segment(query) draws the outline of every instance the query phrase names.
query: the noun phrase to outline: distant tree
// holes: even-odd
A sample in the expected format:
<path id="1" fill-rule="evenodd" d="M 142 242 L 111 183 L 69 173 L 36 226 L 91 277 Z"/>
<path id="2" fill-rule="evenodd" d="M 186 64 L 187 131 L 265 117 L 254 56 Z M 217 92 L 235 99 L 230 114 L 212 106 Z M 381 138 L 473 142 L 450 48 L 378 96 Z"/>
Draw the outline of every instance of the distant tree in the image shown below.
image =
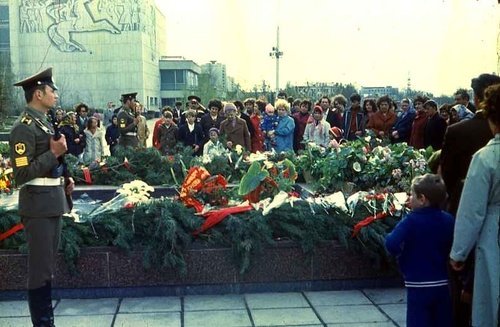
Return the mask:
<path id="1" fill-rule="evenodd" d="M 216 85 L 214 81 L 214 76 L 210 74 L 201 74 L 199 75 L 198 76 L 198 90 L 195 92 L 202 100 L 203 105 L 207 105 L 210 100 L 216 98 L 217 98 L 217 90 Z"/>
<path id="2" fill-rule="evenodd" d="M 16 104 L 13 84 L 14 80 L 11 68 L 11 62 L 9 53 L 2 52 L 0 55 L 0 117 L 16 114 Z"/>

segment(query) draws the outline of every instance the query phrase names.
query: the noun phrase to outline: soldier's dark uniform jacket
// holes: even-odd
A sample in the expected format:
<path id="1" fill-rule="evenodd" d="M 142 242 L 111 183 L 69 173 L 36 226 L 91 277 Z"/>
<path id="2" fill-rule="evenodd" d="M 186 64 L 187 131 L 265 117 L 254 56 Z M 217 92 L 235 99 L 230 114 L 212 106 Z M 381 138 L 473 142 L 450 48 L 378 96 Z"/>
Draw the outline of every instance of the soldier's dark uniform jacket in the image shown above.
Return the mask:
<path id="1" fill-rule="evenodd" d="M 36 178 L 54 178 L 54 170 L 60 163 L 50 150 L 50 140 L 53 136 L 54 130 L 46 115 L 37 110 L 27 107 L 19 119 L 15 122 L 11 131 L 9 143 L 11 151 L 11 158 L 16 182 L 20 185 L 27 183 Z M 57 186 L 43 186 L 25 185 L 21 187 L 19 197 L 19 215 L 34 218 L 42 218 L 60 216 L 69 211 L 64 188 L 64 178 L 61 176 L 61 183 Z"/>
<path id="2" fill-rule="evenodd" d="M 118 125 L 120 131 L 119 146 L 131 146 L 135 147 L 138 146 L 138 142 L 136 125 L 134 123 L 135 113 L 135 109 L 130 108 L 129 106 L 125 104 L 127 100 L 131 99 L 135 100 L 137 93 L 131 93 L 127 94 L 122 94 L 122 101 L 124 104 L 120 110 L 117 117 Z"/>

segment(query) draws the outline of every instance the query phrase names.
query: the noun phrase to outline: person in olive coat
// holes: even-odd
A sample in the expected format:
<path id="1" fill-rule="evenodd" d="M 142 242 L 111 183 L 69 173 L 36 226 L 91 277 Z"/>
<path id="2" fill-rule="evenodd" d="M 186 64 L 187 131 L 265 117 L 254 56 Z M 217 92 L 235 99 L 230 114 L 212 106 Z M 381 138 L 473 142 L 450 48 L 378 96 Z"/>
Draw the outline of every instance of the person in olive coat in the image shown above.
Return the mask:
<path id="1" fill-rule="evenodd" d="M 28 278 L 27 282 L 29 307 L 32 322 L 34 326 L 54 326 L 54 321 L 51 292 L 51 283 L 55 270 L 55 265 L 61 233 L 61 216 L 70 211 L 66 196 L 72 193 L 75 181 L 70 177 L 63 177 L 63 171 L 62 158 L 67 150 L 66 140 L 64 134 L 55 139 L 53 126 L 46 116 L 49 109 L 55 107 L 58 97 L 56 93 L 57 88 L 52 79 L 52 67 L 14 84 L 23 88 L 27 105 L 21 116 L 14 124 L 11 131 L 9 142 L 15 180 L 20 185 L 19 198 L 19 214 L 24 225 L 28 250 Z"/>
<path id="2" fill-rule="evenodd" d="M 136 115 L 136 100 L 137 92 L 134 93 L 122 94 L 122 101 L 123 105 L 117 116 L 118 120 L 118 124 L 120 132 L 119 145 L 123 147 L 129 146 L 136 147 L 138 146 L 137 127 L 139 123 L 139 119 Z"/>

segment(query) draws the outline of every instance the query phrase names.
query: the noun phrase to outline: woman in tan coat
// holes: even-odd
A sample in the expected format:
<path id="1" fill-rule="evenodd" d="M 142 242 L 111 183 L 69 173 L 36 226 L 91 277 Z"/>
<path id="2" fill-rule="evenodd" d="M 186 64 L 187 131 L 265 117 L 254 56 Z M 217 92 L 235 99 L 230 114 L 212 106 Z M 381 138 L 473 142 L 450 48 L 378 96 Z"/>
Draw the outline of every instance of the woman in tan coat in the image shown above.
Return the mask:
<path id="1" fill-rule="evenodd" d="M 224 107 L 224 111 L 227 118 L 221 122 L 220 129 L 220 135 L 226 137 L 226 145 L 229 149 L 233 149 L 236 145 L 240 145 L 246 149 L 246 150 L 251 151 L 251 145 L 250 134 L 246 123 L 243 119 L 236 117 L 236 106 L 232 103 L 227 103 Z"/>

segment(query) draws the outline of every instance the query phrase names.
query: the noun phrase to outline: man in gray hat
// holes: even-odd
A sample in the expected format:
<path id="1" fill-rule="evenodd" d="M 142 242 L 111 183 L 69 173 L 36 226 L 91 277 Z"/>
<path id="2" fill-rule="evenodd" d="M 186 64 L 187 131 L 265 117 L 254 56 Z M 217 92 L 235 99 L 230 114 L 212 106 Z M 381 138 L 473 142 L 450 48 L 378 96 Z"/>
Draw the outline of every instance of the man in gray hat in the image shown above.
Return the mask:
<path id="1" fill-rule="evenodd" d="M 69 208 L 66 196 L 71 194 L 75 183 L 71 177 L 63 178 L 63 171 L 62 158 L 68 149 L 64 135 L 54 139 L 54 129 L 47 116 L 47 112 L 56 105 L 58 97 L 56 93 L 57 88 L 52 79 L 52 67 L 43 71 L 14 84 L 23 88 L 27 105 L 24 112 L 14 124 L 11 131 L 9 143 L 15 179 L 21 187 L 19 193 L 19 213 L 24 224 L 28 249 L 28 300 L 31 318 L 33 326 L 54 326 L 54 322 L 51 292 L 51 283 L 55 270 L 55 265 L 60 238 L 61 226 L 61 218 L 63 214 L 69 212 Z"/>
<path id="2" fill-rule="evenodd" d="M 123 105 L 117 117 L 118 119 L 118 124 L 120 132 L 119 145 L 123 147 L 129 146 L 136 147 L 138 146 L 137 130 L 137 126 L 139 122 L 139 119 L 136 115 L 136 111 L 135 109 L 137 92 L 132 93 L 122 94 L 121 100 Z"/>

